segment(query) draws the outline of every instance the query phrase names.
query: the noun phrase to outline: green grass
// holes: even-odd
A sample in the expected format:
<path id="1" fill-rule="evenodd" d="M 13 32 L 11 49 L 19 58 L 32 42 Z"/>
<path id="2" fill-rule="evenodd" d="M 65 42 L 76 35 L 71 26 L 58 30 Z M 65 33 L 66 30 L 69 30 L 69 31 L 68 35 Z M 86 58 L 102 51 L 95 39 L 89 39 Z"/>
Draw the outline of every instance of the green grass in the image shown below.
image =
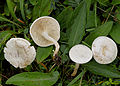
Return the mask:
<path id="1" fill-rule="evenodd" d="M 76 75 L 76 76 L 72 77 L 71 75 L 74 69 L 75 65 L 75 63 L 70 60 L 69 55 L 69 49 L 73 46 L 81 43 L 91 48 L 91 45 L 94 39 L 99 36 L 107 36 L 111 38 L 116 42 L 118 48 L 118 52 L 120 49 L 120 17 L 120 1 L 118 0 L 1 0 L 0 3 L 0 59 L 0 78 L 1 82 L 0 84 L 4 86 L 11 86 L 7 84 L 12 84 L 20 86 L 45 86 L 49 85 L 54 86 L 119 86 L 120 84 L 120 51 L 115 61 L 110 64 L 104 65 L 99 64 L 92 59 L 89 63 L 84 64 L 80 66 Z M 55 48 L 54 46 L 43 48 L 40 47 L 35 44 L 32 39 L 29 33 L 30 26 L 35 19 L 40 17 L 43 16 L 50 16 L 56 19 L 59 23 L 61 28 L 60 31 L 60 38 L 58 42 L 60 45 L 60 49 L 59 51 L 57 60 L 55 61 L 52 60 L 53 51 Z M 23 38 L 27 40 L 31 43 L 32 46 L 34 46 L 37 52 L 36 58 L 32 64 L 23 69 L 15 68 L 5 60 L 3 50 L 7 41 L 11 38 L 15 38 L 19 37 Z M 31 74 L 33 75 L 28 75 Z M 50 82 L 48 81 L 51 80 Z"/>

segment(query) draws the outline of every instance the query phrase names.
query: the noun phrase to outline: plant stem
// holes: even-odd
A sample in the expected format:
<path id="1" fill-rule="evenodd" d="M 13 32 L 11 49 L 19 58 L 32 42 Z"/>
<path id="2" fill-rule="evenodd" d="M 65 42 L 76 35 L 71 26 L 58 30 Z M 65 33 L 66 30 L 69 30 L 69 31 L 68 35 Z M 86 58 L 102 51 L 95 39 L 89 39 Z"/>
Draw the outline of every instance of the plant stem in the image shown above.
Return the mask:
<path id="1" fill-rule="evenodd" d="M 109 14 L 108 13 L 108 17 L 107 17 L 105 22 L 107 22 L 110 16 L 113 9 L 114 9 L 114 5 L 113 5 Z"/>
<path id="2" fill-rule="evenodd" d="M 72 72 L 71 76 L 75 76 L 77 73 L 79 66 L 78 62 L 77 64 L 76 62 L 75 67 L 73 73 Z"/>

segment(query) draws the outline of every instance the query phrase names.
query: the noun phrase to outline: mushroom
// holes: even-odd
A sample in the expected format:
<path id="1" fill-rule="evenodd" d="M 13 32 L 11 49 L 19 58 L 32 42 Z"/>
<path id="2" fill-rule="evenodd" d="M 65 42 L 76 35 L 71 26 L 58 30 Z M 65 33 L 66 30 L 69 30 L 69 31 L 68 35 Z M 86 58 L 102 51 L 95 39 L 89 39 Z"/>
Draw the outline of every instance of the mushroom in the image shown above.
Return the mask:
<path id="1" fill-rule="evenodd" d="M 58 53 L 59 49 L 59 45 L 57 41 L 59 40 L 60 36 L 60 26 L 57 20 L 51 17 L 47 16 L 42 16 L 44 17 L 41 17 L 35 20 L 32 24 L 30 28 L 30 34 L 33 40 L 38 46 L 42 47 L 46 47 L 51 45 L 55 45 L 56 48 L 53 55 L 54 56 Z"/>
<path id="2" fill-rule="evenodd" d="M 74 71 L 71 76 L 75 76 L 79 67 L 79 64 L 83 64 L 89 62 L 92 58 L 92 51 L 90 50 L 91 49 L 86 46 L 81 44 L 79 44 L 74 46 L 70 49 L 69 53 L 70 59 L 74 62 L 76 63 Z"/>
<path id="3" fill-rule="evenodd" d="M 18 68 L 24 68 L 28 65 L 29 65 L 34 61 L 36 54 L 35 48 L 33 46 L 29 46 L 32 45 L 26 40 L 22 38 L 12 38 L 6 43 L 6 47 L 4 49 L 4 56 L 6 60 L 16 68 L 20 67 Z"/>
<path id="4" fill-rule="evenodd" d="M 109 38 L 104 36 L 99 36 L 101 37 L 98 37 L 94 40 L 92 44 L 92 48 L 93 54 L 95 61 L 101 64 L 108 64 L 114 61 L 117 55 L 118 49 L 117 51 L 117 46 L 113 40 Z"/>

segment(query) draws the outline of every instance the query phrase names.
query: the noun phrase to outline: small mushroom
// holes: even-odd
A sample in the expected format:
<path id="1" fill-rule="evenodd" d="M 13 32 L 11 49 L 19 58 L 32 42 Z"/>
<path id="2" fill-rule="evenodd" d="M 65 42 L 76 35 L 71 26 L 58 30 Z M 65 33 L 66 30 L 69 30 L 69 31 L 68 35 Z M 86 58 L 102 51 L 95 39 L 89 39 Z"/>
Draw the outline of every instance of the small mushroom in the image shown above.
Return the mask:
<path id="1" fill-rule="evenodd" d="M 92 49 L 94 57 L 94 58 L 96 61 L 97 62 L 101 64 L 108 64 L 114 61 L 117 55 L 117 51 L 118 52 L 116 43 L 111 39 L 107 37 L 103 36 L 99 36 L 101 37 L 97 37 L 93 42 L 92 45 Z"/>
<path id="2" fill-rule="evenodd" d="M 27 66 L 28 65 L 29 65 L 34 61 L 36 54 L 35 48 L 33 46 L 29 46 L 32 45 L 26 40 L 22 38 L 12 38 L 6 43 L 6 47 L 4 49 L 4 55 L 6 60 L 16 68 L 19 68 L 17 67 L 22 68 L 23 68 Z"/>
<path id="3" fill-rule="evenodd" d="M 30 34 L 33 40 L 38 46 L 42 47 L 46 47 L 51 45 L 55 45 L 56 48 L 53 55 L 54 56 L 58 53 L 59 49 L 59 45 L 57 41 L 59 40 L 60 36 L 60 26 L 57 20 L 51 17 L 47 16 L 42 16 L 44 17 L 41 17 L 35 20 L 32 24 L 30 28 Z"/>
<path id="4" fill-rule="evenodd" d="M 92 58 L 92 52 L 87 46 L 80 44 L 74 46 L 70 49 L 69 53 L 70 59 L 74 62 L 76 63 L 74 71 L 71 76 L 75 76 L 79 67 L 79 64 L 83 64 L 89 62 Z"/>

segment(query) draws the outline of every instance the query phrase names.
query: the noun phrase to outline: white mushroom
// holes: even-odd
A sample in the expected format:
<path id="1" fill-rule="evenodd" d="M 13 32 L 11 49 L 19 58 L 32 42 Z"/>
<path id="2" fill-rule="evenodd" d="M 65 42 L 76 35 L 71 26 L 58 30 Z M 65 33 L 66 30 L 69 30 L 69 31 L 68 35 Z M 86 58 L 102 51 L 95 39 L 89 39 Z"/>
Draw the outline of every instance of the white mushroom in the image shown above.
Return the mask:
<path id="1" fill-rule="evenodd" d="M 72 72 L 72 76 L 75 76 L 79 67 L 79 64 L 83 64 L 89 62 L 92 58 L 92 51 L 90 50 L 91 49 L 86 46 L 81 44 L 79 44 L 74 46 L 70 49 L 69 54 L 70 58 L 73 62 L 77 63 L 76 64 L 73 74 Z"/>
<path id="2" fill-rule="evenodd" d="M 58 53 L 59 49 L 59 45 L 57 41 L 59 40 L 60 36 L 60 26 L 58 22 L 53 18 L 48 16 L 44 16 L 42 17 L 41 17 L 35 20 L 32 24 L 30 28 L 30 34 L 33 40 L 38 46 L 42 47 L 46 47 L 51 45 L 55 45 L 56 48 L 53 55 L 54 56 Z"/>
<path id="3" fill-rule="evenodd" d="M 104 36 L 101 36 L 97 38 L 93 41 L 92 45 L 92 49 L 94 57 L 94 58 L 96 61 L 97 62 L 101 64 L 108 64 L 114 61 L 117 55 L 118 50 L 117 52 L 117 47 L 115 43 L 112 39 L 109 38 Z"/>
<path id="4" fill-rule="evenodd" d="M 23 68 L 27 66 L 28 65 L 29 65 L 34 61 L 36 54 L 35 48 L 33 46 L 29 46 L 32 45 L 26 40 L 22 38 L 12 38 L 6 43 L 6 47 L 4 49 L 4 55 L 6 60 L 16 68 L 19 68 L 17 67 L 22 68 Z"/>

